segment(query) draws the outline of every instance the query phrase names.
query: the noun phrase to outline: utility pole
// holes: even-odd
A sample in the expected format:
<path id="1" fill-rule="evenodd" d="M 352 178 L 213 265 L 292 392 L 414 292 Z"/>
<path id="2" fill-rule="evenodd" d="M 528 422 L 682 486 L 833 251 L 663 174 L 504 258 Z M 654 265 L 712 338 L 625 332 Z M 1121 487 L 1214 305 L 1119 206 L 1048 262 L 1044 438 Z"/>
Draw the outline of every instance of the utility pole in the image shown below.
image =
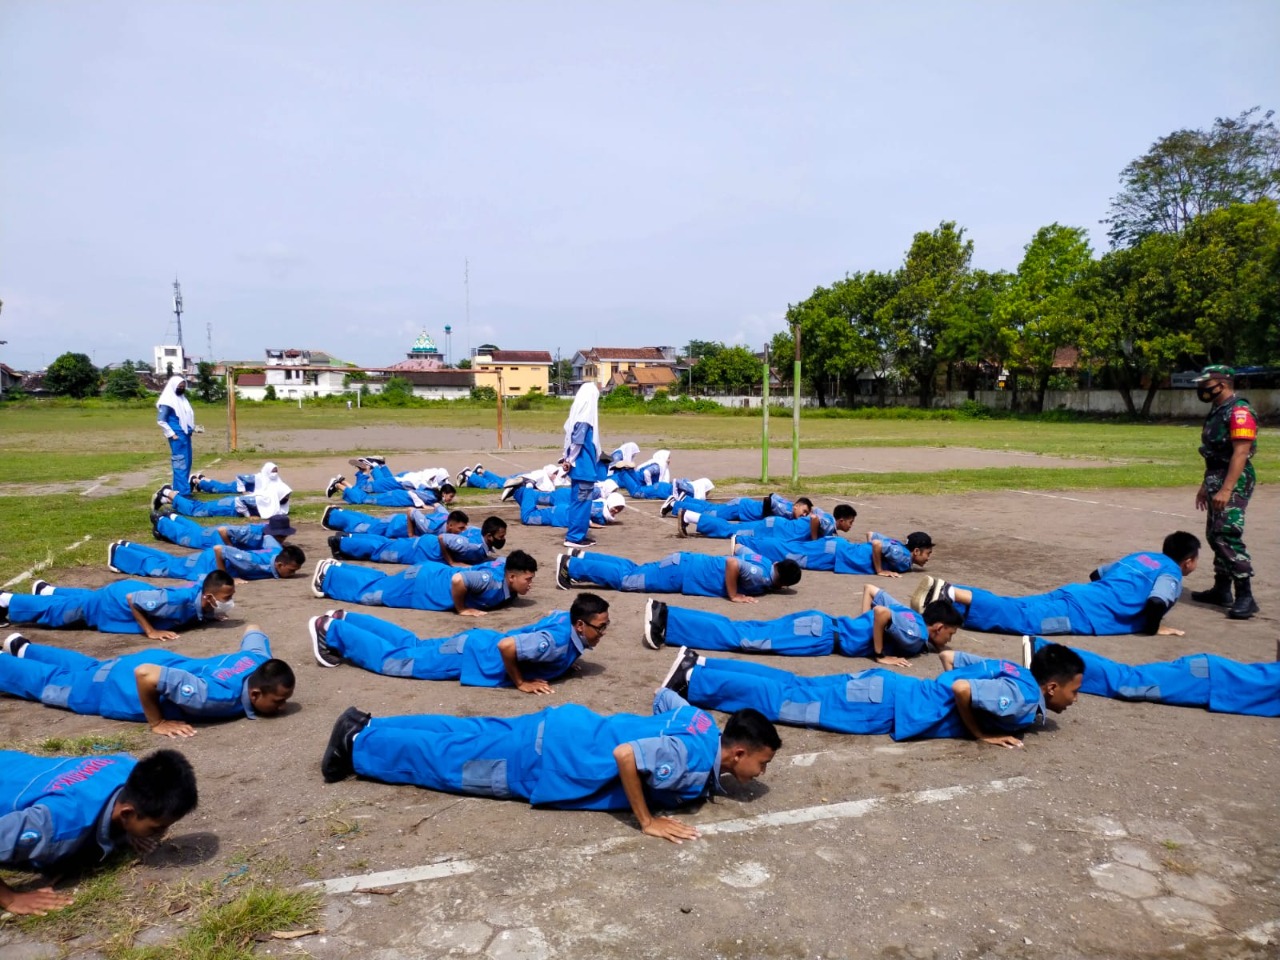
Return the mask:
<path id="1" fill-rule="evenodd" d="M 173 299 L 174 311 L 176 319 L 178 347 L 183 348 L 183 358 L 185 363 L 185 351 L 183 339 L 182 325 L 183 302 L 180 284 L 176 276 L 173 285 L 174 292 Z"/>
<path id="2" fill-rule="evenodd" d="M 471 338 L 469 298 L 469 258 L 464 258 L 464 289 L 465 321 L 467 344 L 467 357 L 471 358 Z"/>
<path id="3" fill-rule="evenodd" d="M 792 325 L 795 350 L 793 373 L 793 430 L 792 453 L 792 486 L 798 486 L 799 474 L 800 436 L 801 369 L 801 325 L 798 319 Z"/>
<path id="4" fill-rule="evenodd" d="M 767 342 L 764 347 L 762 399 L 762 454 L 761 483 L 768 483 L 769 479 L 769 401 L 770 371 L 769 346 Z"/>
<path id="5" fill-rule="evenodd" d="M 207 351 L 206 361 L 211 364 L 214 363 L 214 358 L 212 346 L 212 326 L 211 321 L 206 323 L 207 343 L 206 349 Z"/>

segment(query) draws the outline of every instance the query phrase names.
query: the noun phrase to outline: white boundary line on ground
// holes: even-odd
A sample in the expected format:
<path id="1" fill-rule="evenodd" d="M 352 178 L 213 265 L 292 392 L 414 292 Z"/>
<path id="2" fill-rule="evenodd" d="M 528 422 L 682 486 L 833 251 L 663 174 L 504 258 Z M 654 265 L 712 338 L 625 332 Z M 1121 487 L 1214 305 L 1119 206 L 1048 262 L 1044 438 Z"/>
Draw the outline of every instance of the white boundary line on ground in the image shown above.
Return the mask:
<path id="1" fill-rule="evenodd" d="M 13 585 L 31 577 L 49 567 L 54 563 L 51 555 L 49 558 L 34 565 L 28 570 L 21 573 L 0 586 L 1 591 Z M 80 540 L 72 543 L 64 548 L 64 552 L 69 552 L 84 544 L 92 539 L 92 535 L 87 535 Z"/>
<path id="2" fill-rule="evenodd" d="M 968 794 L 983 796 L 1032 787 L 1037 782 L 1027 777 L 1018 776 L 970 785 L 959 785 L 830 804 L 824 804 L 698 825 L 700 835 L 736 834 L 777 827 L 798 825 L 828 820 L 858 818 L 885 806 L 907 806 L 947 802 Z M 508 858 L 509 854 L 493 854 L 485 857 L 441 862 L 376 873 L 349 876 L 307 883 L 304 887 L 317 888 L 328 895 L 418 882 L 472 873 L 491 863 L 495 864 Z M 596 854 L 636 840 L 637 833 L 555 852 L 583 857 Z"/>
<path id="3" fill-rule="evenodd" d="M 1074 497 L 1022 490 L 1014 490 L 1013 492 L 1023 495 L 1063 500 L 1091 505 L 1100 505 L 1118 509 L 1150 513 L 1158 515 L 1176 517 L 1182 519 L 1193 519 L 1192 515 L 1119 504 Z"/>

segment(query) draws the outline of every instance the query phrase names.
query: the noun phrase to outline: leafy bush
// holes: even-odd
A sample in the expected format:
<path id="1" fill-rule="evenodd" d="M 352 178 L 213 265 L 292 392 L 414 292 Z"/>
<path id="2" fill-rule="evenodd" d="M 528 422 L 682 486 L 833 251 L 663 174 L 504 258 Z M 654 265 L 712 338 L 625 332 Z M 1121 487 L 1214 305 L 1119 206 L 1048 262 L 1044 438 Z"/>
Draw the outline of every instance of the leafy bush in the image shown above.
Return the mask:
<path id="1" fill-rule="evenodd" d="M 472 387 L 471 392 L 471 399 L 474 401 L 479 401 L 496 404 L 497 398 L 497 392 L 492 386 L 484 386 Z"/>

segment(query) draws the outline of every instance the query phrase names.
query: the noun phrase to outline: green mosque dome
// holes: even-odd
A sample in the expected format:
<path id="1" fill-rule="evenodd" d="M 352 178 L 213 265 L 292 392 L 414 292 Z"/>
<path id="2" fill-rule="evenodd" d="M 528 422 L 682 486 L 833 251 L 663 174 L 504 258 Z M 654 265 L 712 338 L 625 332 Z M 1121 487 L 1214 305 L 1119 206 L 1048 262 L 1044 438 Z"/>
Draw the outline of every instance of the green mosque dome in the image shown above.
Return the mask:
<path id="1" fill-rule="evenodd" d="M 424 330 L 416 340 L 411 350 L 411 354 L 438 354 L 439 352 L 434 341 Z"/>

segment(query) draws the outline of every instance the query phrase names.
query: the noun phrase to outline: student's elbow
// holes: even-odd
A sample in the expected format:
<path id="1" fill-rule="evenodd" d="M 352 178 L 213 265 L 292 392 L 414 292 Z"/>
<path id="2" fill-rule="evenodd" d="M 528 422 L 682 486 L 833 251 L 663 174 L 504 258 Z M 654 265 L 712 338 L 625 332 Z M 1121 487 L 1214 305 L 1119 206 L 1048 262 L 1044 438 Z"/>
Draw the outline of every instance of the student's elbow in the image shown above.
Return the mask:
<path id="1" fill-rule="evenodd" d="M 634 756 L 632 748 L 629 744 L 621 744 L 612 751 L 613 758 L 618 765 L 631 764 L 634 762 Z"/>

